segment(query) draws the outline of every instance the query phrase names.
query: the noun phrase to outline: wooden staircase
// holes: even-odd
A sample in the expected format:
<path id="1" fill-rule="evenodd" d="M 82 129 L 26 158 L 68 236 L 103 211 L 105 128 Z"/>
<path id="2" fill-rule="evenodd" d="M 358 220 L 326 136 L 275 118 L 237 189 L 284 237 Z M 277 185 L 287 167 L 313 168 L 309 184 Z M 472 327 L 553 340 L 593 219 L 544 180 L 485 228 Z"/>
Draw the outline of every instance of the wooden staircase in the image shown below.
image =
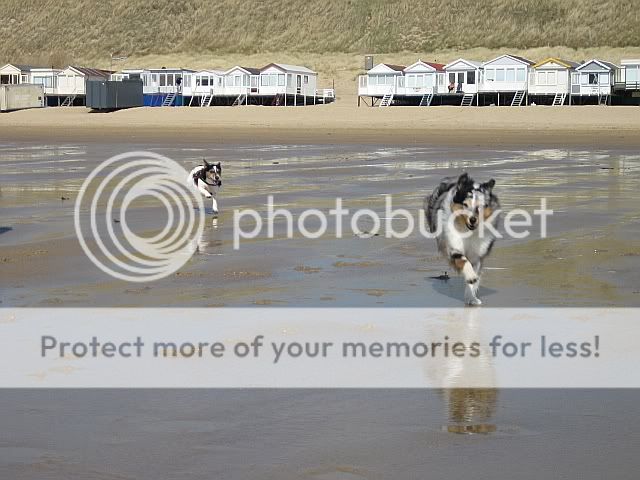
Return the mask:
<path id="1" fill-rule="evenodd" d="M 419 106 L 431 106 L 433 100 L 434 94 L 432 93 L 428 93 L 430 94 L 424 94 L 421 99 Z"/>
<path id="2" fill-rule="evenodd" d="M 564 105 L 567 93 L 556 93 L 552 104 L 554 106 L 560 106 Z"/>
<path id="3" fill-rule="evenodd" d="M 379 107 L 387 107 L 391 105 L 392 105 L 393 101 L 394 94 L 392 93 L 388 93 L 386 94 L 385 94 L 381 101 L 379 105 Z"/>
<path id="4" fill-rule="evenodd" d="M 248 95 L 245 93 L 239 95 L 238 96 L 234 101 L 232 105 L 233 106 L 238 106 L 244 104 L 246 105 L 247 103 Z"/>
<path id="5" fill-rule="evenodd" d="M 607 94 L 600 94 L 598 97 L 598 105 L 600 105 L 607 106 L 609 102 L 609 95 Z"/>
<path id="6" fill-rule="evenodd" d="M 464 94 L 461 102 L 461 106 L 464 107 L 472 106 L 474 98 L 475 98 L 475 94 Z"/>
<path id="7" fill-rule="evenodd" d="M 201 98 L 200 103 L 200 107 L 210 107 L 211 105 L 212 100 L 213 96 L 212 94 L 206 94 L 202 97 Z"/>
<path id="8" fill-rule="evenodd" d="M 73 106 L 74 101 L 76 97 L 76 95 L 70 95 L 66 97 L 60 105 L 60 106 L 64 107 L 68 107 Z"/>
<path id="9" fill-rule="evenodd" d="M 525 95 L 525 91 L 517 91 L 515 94 L 511 104 L 512 108 L 514 106 L 518 107 L 522 105 Z"/>
<path id="10" fill-rule="evenodd" d="M 169 93 L 165 98 L 162 104 L 163 107 L 168 107 L 173 105 L 176 95 L 175 91 L 171 93 Z"/>

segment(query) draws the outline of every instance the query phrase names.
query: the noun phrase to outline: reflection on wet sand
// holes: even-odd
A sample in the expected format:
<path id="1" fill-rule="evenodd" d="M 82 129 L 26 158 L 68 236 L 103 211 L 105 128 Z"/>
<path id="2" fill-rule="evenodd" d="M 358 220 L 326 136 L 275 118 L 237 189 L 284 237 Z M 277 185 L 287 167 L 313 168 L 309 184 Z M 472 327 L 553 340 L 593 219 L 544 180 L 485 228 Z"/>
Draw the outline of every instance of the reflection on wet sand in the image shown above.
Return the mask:
<path id="1" fill-rule="evenodd" d="M 465 308 L 459 316 L 450 319 L 442 326 L 429 333 L 440 339 L 447 333 L 452 342 L 460 342 L 465 345 L 467 353 L 464 357 L 450 356 L 445 364 L 446 370 L 429 371 L 428 374 L 432 380 L 442 381 L 448 388 L 440 390 L 448 421 L 444 428 L 447 432 L 460 434 L 491 433 L 497 430 L 494 419 L 498 402 L 498 388 L 466 388 L 461 385 L 471 385 L 475 382 L 492 384 L 496 383 L 495 372 L 488 348 L 480 348 L 478 357 L 470 357 L 471 343 L 480 341 L 482 345 L 488 345 L 488 339 L 478 318 L 478 308 Z"/>

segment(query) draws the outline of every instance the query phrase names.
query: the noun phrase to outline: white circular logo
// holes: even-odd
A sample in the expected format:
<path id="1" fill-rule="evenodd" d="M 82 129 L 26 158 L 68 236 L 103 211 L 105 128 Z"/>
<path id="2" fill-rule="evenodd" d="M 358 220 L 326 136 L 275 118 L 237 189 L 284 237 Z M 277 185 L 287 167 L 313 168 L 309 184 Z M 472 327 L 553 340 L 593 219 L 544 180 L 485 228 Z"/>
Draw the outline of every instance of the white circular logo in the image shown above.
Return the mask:
<path id="1" fill-rule="evenodd" d="M 195 251 L 194 244 L 201 236 L 204 228 L 205 210 L 202 197 L 187 185 L 188 172 L 174 160 L 152 152 L 139 151 L 121 154 L 108 159 L 95 168 L 83 183 L 75 204 L 74 219 L 76 234 L 85 253 L 102 271 L 116 278 L 132 282 L 148 282 L 163 278 L 175 272 L 186 263 Z M 162 226 L 162 210 L 159 214 L 154 210 L 159 204 L 164 208 L 165 220 Z"/>

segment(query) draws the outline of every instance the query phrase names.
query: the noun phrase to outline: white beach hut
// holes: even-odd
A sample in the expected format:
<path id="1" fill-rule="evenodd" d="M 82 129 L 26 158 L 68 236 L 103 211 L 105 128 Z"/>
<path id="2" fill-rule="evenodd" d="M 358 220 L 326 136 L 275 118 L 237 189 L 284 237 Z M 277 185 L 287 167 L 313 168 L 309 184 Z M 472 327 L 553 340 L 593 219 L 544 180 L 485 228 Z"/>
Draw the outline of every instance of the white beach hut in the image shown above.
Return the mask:
<path id="1" fill-rule="evenodd" d="M 432 96 L 440 93 L 444 93 L 444 65 L 442 64 L 418 60 L 417 62 L 403 69 L 403 76 L 397 79 L 398 86 L 395 93 L 403 95 L 409 95 Z M 430 105 L 430 100 L 427 100 Z"/>
<path id="2" fill-rule="evenodd" d="M 499 105 L 500 103 L 500 95 L 509 100 L 512 106 L 521 106 L 527 92 L 529 70 L 535 63 L 525 58 L 513 55 L 502 55 L 483 64 L 484 77 L 480 87 L 481 93 L 496 93 Z"/>
<path id="3" fill-rule="evenodd" d="M 366 74 L 359 77 L 358 96 L 365 96 L 380 98 L 387 95 L 396 93 L 396 87 L 399 82 L 398 79 L 403 77 L 406 66 L 385 63 L 381 63 L 368 70 Z"/>
<path id="4" fill-rule="evenodd" d="M 37 68 L 29 65 L 7 64 L 0 68 L 0 85 L 16 85 L 24 83 L 29 83 L 29 75 L 32 68 Z"/>
<path id="5" fill-rule="evenodd" d="M 615 81 L 616 89 L 631 91 L 640 91 L 640 59 L 623 59 L 621 62 L 621 67 L 616 70 Z"/>
<path id="6" fill-rule="evenodd" d="M 259 91 L 259 85 L 260 69 L 252 67 L 235 66 L 225 72 L 224 77 L 224 95 L 236 97 L 236 104 L 247 103 L 247 99 L 249 94 L 253 93 L 257 94 Z"/>
<path id="7" fill-rule="evenodd" d="M 210 106 L 214 97 L 220 95 L 224 95 L 224 72 L 219 70 L 209 70 L 197 71 L 189 75 L 185 73 L 183 93 L 185 97 L 189 97 L 189 105 Z"/>
<path id="8" fill-rule="evenodd" d="M 548 58 L 533 65 L 530 71 L 529 77 L 528 92 L 529 96 L 540 97 L 553 97 L 552 105 L 563 105 L 570 94 L 571 75 L 579 65 L 578 63 L 557 58 Z"/>
<path id="9" fill-rule="evenodd" d="M 56 95 L 61 101 L 60 106 L 67 106 L 73 105 L 77 98 L 83 105 L 86 92 L 86 81 L 107 80 L 113 72 L 105 70 L 74 66 L 69 66 L 58 74 Z"/>
<path id="10" fill-rule="evenodd" d="M 593 59 L 583 63 L 577 67 L 572 75 L 571 88 L 571 96 L 597 97 L 599 104 L 609 104 L 615 79 L 616 72 L 619 67 L 612 63 L 597 59 Z"/>
<path id="11" fill-rule="evenodd" d="M 482 64 L 481 62 L 460 58 L 444 66 L 446 77 L 446 83 L 447 93 L 462 95 L 461 106 L 468 106 L 472 104 L 474 99 L 479 91 L 479 87 L 482 81 Z"/>
<path id="12" fill-rule="evenodd" d="M 307 97 L 315 96 L 317 87 L 317 72 L 303 66 L 276 63 L 272 63 L 263 67 L 260 72 L 260 84 L 259 91 L 261 95 L 299 95 Z"/>

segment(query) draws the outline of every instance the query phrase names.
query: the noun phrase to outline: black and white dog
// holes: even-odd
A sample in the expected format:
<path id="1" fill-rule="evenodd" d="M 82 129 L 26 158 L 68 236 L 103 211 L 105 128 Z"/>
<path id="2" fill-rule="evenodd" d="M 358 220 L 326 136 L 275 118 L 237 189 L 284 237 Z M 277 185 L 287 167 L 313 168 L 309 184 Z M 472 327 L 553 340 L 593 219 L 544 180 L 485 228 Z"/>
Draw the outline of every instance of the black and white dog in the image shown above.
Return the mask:
<path id="1" fill-rule="evenodd" d="M 490 253 L 496 238 L 495 234 L 499 209 L 499 201 L 492 191 L 495 183 L 493 179 L 481 184 L 475 182 L 466 172 L 456 178 L 445 178 L 424 201 L 424 207 L 430 232 L 436 233 L 436 240 L 439 251 L 445 256 L 455 270 L 463 275 L 466 282 L 465 291 L 465 303 L 469 305 L 478 305 L 482 303 L 477 295 L 483 261 Z"/>
<path id="2" fill-rule="evenodd" d="M 222 182 L 221 178 L 222 174 L 222 170 L 221 161 L 216 164 L 211 164 L 206 161 L 206 159 L 203 159 L 203 164 L 194 168 L 189 174 L 187 179 L 187 183 L 198 190 L 206 198 L 212 198 L 212 203 L 213 215 L 217 216 L 219 212 L 216 197 L 218 189 L 222 186 Z"/>

